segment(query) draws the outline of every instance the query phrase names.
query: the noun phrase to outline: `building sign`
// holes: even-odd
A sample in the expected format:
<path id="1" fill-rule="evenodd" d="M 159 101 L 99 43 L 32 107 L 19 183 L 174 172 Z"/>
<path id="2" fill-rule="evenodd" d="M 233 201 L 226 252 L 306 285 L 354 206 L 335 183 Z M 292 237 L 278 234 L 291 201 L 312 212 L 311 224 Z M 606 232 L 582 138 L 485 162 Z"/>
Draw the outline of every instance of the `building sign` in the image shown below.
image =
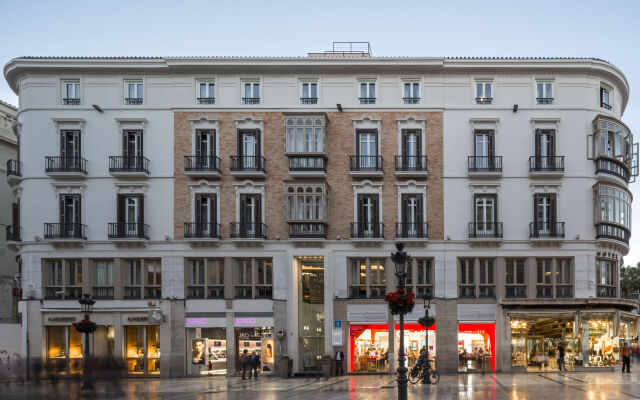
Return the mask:
<path id="1" fill-rule="evenodd" d="M 186 318 L 185 321 L 185 325 L 188 327 L 194 327 L 207 326 L 208 322 L 208 318 Z"/>
<path id="2" fill-rule="evenodd" d="M 148 317 L 146 316 L 131 316 L 126 319 L 129 321 L 135 321 L 142 322 L 146 322 L 148 321 Z"/>
<path id="3" fill-rule="evenodd" d="M 242 327 L 249 326 L 256 326 L 256 322 L 257 322 L 256 318 L 234 318 L 234 326 Z"/>
<path id="4" fill-rule="evenodd" d="M 334 320 L 334 329 L 341 329 L 342 325 L 342 321 L 340 320 Z"/>
<path id="5" fill-rule="evenodd" d="M 49 317 L 48 320 L 50 322 L 74 322 L 76 321 L 76 317 Z"/>

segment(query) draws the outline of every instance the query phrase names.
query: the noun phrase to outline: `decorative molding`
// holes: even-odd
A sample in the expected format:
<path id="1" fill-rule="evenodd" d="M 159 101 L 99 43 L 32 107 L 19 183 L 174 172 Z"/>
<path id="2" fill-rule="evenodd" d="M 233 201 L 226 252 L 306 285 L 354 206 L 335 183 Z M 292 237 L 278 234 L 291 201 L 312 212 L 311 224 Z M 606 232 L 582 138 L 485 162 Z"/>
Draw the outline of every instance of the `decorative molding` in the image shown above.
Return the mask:
<path id="1" fill-rule="evenodd" d="M 266 217 L 265 212 L 265 206 L 266 201 L 265 196 L 265 192 L 266 184 L 262 182 L 257 183 L 250 180 L 246 180 L 242 182 L 234 182 L 235 196 L 236 200 L 236 213 L 237 223 L 239 221 L 240 213 L 240 194 L 261 194 L 261 213 L 262 223 L 264 223 Z"/>
<path id="2" fill-rule="evenodd" d="M 82 118 L 51 118 L 57 130 L 62 128 L 66 126 L 82 129 L 86 126 L 86 120 Z"/>
<path id="3" fill-rule="evenodd" d="M 113 183 L 116 187 L 118 194 L 141 194 L 139 193 L 146 194 L 149 184 L 141 182 L 130 182 L 124 183 Z"/>
<path id="4" fill-rule="evenodd" d="M 555 193 L 559 198 L 561 185 L 560 183 L 530 183 L 530 190 L 532 194 L 537 193 Z"/>
<path id="5" fill-rule="evenodd" d="M 424 222 L 426 222 L 427 210 L 427 183 L 418 183 L 414 180 L 411 179 L 404 182 L 396 182 L 397 190 L 397 199 L 398 221 L 402 221 L 402 194 L 421 194 L 423 197 L 422 206 L 423 210 Z"/>
<path id="6" fill-rule="evenodd" d="M 369 180 L 364 180 L 364 181 L 352 183 L 353 193 L 353 207 L 354 217 L 353 221 L 357 221 L 357 198 L 358 194 L 378 194 L 379 216 L 379 222 L 383 221 L 383 200 L 382 193 L 383 183 L 375 183 Z"/>
<path id="7" fill-rule="evenodd" d="M 86 187 L 86 184 L 77 182 L 56 182 L 50 184 L 54 187 L 55 193 L 56 198 L 61 194 L 74 194 L 78 193 L 84 196 L 84 191 Z"/>
<path id="8" fill-rule="evenodd" d="M 501 185 L 500 183 L 483 183 L 479 184 L 469 184 L 469 189 L 471 193 L 497 193 L 500 191 Z"/>

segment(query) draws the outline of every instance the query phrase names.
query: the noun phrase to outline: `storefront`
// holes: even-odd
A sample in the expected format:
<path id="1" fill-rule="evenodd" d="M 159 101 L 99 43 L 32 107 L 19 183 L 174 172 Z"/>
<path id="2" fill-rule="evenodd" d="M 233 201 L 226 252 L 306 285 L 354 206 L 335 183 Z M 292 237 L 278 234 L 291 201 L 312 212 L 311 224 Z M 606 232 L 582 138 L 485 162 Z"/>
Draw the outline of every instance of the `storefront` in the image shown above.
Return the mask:
<path id="1" fill-rule="evenodd" d="M 129 325 L 124 327 L 126 370 L 127 374 L 132 375 L 143 375 L 145 374 L 156 375 L 160 374 L 160 358 L 161 354 L 160 345 L 160 327 L 156 325 Z"/>
<path id="2" fill-rule="evenodd" d="M 224 313 L 211 314 L 206 316 L 190 317 L 185 319 L 186 335 L 186 347 L 187 351 L 186 364 L 186 371 L 187 375 L 201 376 L 218 375 L 226 375 L 227 371 L 227 330 L 225 326 L 225 321 Z"/>
<path id="3" fill-rule="evenodd" d="M 259 370 L 261 374 L 273 374 L 275 365 L 275 350 L 273 322 L 273 317 L 271 313 L 269 316 L 261 316 L 257 313 L 253 316 L 245 316 L 244 313 L 236 313 L 234 319 L 234 333 L 236 353 L 236 373 L 241 372 L 240 362 L 241 356 L 245 349 L 250 356 L 254 351 L 260 358 L 260 365 Z"/>
<path id="4" fill-rule="evenodd" d="M 495 335 L 495 323 L 458 323 L 458 372 L 491 372 L 495 371 L 496 348 Z"/>

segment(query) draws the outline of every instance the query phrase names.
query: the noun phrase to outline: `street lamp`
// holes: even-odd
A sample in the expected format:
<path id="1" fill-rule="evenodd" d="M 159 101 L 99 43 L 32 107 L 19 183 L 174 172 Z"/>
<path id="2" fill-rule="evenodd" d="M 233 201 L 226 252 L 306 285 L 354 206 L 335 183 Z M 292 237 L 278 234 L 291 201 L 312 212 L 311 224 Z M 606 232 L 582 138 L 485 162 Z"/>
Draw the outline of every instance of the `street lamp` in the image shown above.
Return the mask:
<path id="1" fill-rule="evenodd" d="M 398 377 L 397 376 L 398 396 L 398 400 L 407 400 L 407 369 L 405 365 L 404 326 L 404 314 L 400 313 L 400 353 L 398 359 L 399 365 L 397 369 Z M 398 242 L 396 245 L 397 252 L 391 253 L 391 258 L 395 265 L 395 274 L 397 278 L 398 290 L 400 290 L 404 288 L 407 271 L 407 267 L 410 257 L 404 250 L 404 244 Z"/>
<path id="2" fill-rule="evenodd" d="M 93 385 L 91 381 L 88 369 L 88 360 L 90 353 L 89 343 L 90 337 L 90 333 L 89 329 L 84 331 L 85 337 L 85 341 L 83 361 L 83 382 L 81 390 L 93 390 Z M 93 307 L 96 301 L 91 298 L 91 295 L 87 294 L 83 294 L 83 297 L 79 301 L 81 308 L 83 314 L 84 312 L 84 320 L 89 322 L 89 314 L 93 311 Z"/>
<path id="3" fill-rule="evenodd" d="M 426 359 L 428 364 L 429 362 L 429 356 L 428 335 L 428 331 L 429 327 L 428 325 L 429 319 L 429 315 L 430 303 L 433 297 L 429 294 L 424 294 L 423 297 L 425 313 L 427 324 L 425 327 L 425 341 Z M 426 379 L 426 382 L 431 383 L 431 379 Z"/>

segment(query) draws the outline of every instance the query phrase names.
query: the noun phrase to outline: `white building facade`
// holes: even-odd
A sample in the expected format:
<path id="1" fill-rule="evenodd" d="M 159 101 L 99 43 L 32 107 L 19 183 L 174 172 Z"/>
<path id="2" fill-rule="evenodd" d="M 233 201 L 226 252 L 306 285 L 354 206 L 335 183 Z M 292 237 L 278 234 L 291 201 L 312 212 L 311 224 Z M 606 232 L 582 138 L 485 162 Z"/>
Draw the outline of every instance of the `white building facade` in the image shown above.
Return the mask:
<path id="1" fill-rule="evenodd" d="M 70 324 L 81 320 L 78 299 L 85 292 L 97 300 L 91 319 L 99 325 L 91 344 L 93 355 L 123 360 L 127 374 L 169 376 L 235 374 L 242 350 L 261 353 L 263 373 L 282 373 L 291 357 L 293 373 L 319 373 L 323 358 L 342 346 L 350 373 L 393 371 L 398 352 L 398 327 L 382 298 L 396 287 L 390 253 L 400 241 L 412 256 L 407 283 L 420 299 L 408 318 L 406 353 L 412 361 L 425 344 L 425 330 L 416 322 L 423 314 L 422 295 L 433 296 L 429 313 L 437 318 L 428 335 L 430 353 L 440 371 L 454 372 L 557 369 L 556 356 L 560 343 L 567 348 L 567 362 L 574 368 L 608 367 L 619 361 L 619 343 L 637 338 L 637 302 L 621 298 L 618 271 L 631 237 L 631 182 L 637 174 L 637 145 L 621 119 L 630 93 L 625 76 L 614 66 L 598 59 L 488 59 L 380 58 L 325 54 L 294 58 L 16 58 L 4 66 L 5 77 L 18 96 L 19 171 L 7 177 L 20 203 L 20 238 L 11 242 L 21 252 L 23 289 L 22 314 L 25 355 L 33 362 L 45 362 L 70 375 L 82 371 L 81 337 Z"/>

